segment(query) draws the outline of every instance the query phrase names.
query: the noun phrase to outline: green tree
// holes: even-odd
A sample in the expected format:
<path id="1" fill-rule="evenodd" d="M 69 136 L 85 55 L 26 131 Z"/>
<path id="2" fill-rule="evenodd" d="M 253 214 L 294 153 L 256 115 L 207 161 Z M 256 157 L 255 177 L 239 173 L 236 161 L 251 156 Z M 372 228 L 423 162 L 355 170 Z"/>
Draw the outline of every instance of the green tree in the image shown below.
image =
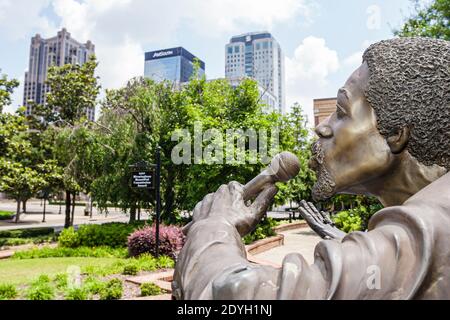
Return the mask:
<path id="1" fill-rule="evenodd" d="M 76 64 L 67 64 L 61 67 L 54 66 L 50 68 L 48 72 L 47 83 L 50 87 L 50 91 L 47 95 L 47 102 L 46 107 L 50 110 L 56 113 L 56 119 L 55 123 L 61 126 L 68 125 L 73 125 L 81 119 L 86 117 L 87 110 L 95 107 L 100 88 L 98 83 L 98 79 L 95 75 L 95 70 L 98 65 L 96 58 L 93 54 L 87 62 L 82 65 Z M 47 114 L 52 115 L 48 111 Z"/>
<path id="2" fill-rule="evenodd" d="M 434 0 L 425 6 L 421 6 L 418 0 L 415 0 L 416 12 L 413 16 L 408 19 L 400 29 L 394 31 L 395 35 L 406 37 L 416 36 L 420 36 L 444 39 L 446 40 L 450 40 L 450 0 Z"/>
<path id="3" fill-rule="evenodd" d="M 11 94 L 13 93 L 14 89 L 18 87 L 20 82 L 15 79 L 8 80 L 8 79 L 7 75 L 3 74 L 4 75 L 0 75 L 0 113 L 4 112 L 3 111 L 3 107 L 9 105 L 11 102 Z M 1 73 L 1 68 L 0 71 Z"/>
<path id="4" fill-rule="evenodd" d="M 15 115 L 7 114 L 0 114 L 0 178 L 0 192 L 4 192 L 17 201 L 17 207 L 16 222 L 18 222 L 20 217 L 20 202 L 28 199 L 42 187 L 45 181 L 38 171 L 33 167 L 34 163 L 33 150 L 30 140 L 30 131 L 24 115 L 24 109 L 20 108 Z"/>
<path id="5" fill-rule="evenodd" d="M 130 186 L 130 165 L 142 160 L 153 164 L 156 147 L 161 146 L 163 217 L 167 222 L 177 222 L 178 212 L 191 210 L 205 195 L 216 190 L 220 185 L 233 180 L 246 183 L 261 171 L 274 154 L 269 154 L 265 160 L 262 153 L 256 154 L 256 164 L 250 161 L 253 156 L 247 149 L 243 152 L 220 146 L 212 154 L 219 152 L 218 162 L 208 162 L 206 149 L 217 141 L 203 139 L 208 129 L 214 129 L 224 143 L 228 130 L 242 130 L 245 146 L 249 145 L 250 137 L 244 134 L 250 129 L 264 130 L 269 134 L 267 143 L 270 147 L 270 140 L 280 130 L 280 149 L 293 151 L 302 158 L 302 177 L 305 181 L 292 184 L 292 192 L 280 195 L 279 202 L 295 197 L 309 198 L 308 192 L 313 176 L 307 167 L 308 143 L 308 133 L 305 127 L 304 118 L 299 107 L 294 115 L 286 119 L 277 113 L 265 113 L 256 82 L 249 79 L 234 88 L 227 80 L 217 80 L 208 82 L 203 78 L 193 77 L 189 83 L 179 88 L 168 82 L 157 83 L 143 79 L 134 79 L 124 88 L 116 90 L 109 90 L 102 105 L 102 115 L 99 120 L 98 130 L 104 165 L 97 168 L 98 177 L 92 182 L 93 196 L 100 207 L 106 209 L 108 204 L 112 203 L 130 211 L 130 220 L 134 220 L 136 206 L 151 207 L 153 200 L 150 194 L 136 193 Z M 187 161 L 180 163 L 174 162 L 172 156 L 175 149 L 186 137 L 188 142 Z M 201 152 L 200 159 L 195 158 L 194 141 L 200 142 Z M 202 135 L 195 138 L 194 126 L 201 126 Z M 236 159 L 240 156 L 242 161 L 225 161 L 227 156 Z M 172 138 L 181 133 L 180 139 Z M 237 146 L 237 139 L 231 145 Z"/>
<path id="6" fill-rule="evenodd" d="M 312 141 L 310 133 L 307 127 L 307 119 L 300 105 L 297 103 L 291 107 L 291 112 L 284 117 L 282 125 L 281 136 L 281 144 L 285 150 L 293 152 L 298 158 L 300 162 L 300 173 L 286 184 L 278 184 L 279 192 L 276 197 L 277 204 L 284 204 L 288 201 L 298 203 L 302 200 L 308 201 L 312 201 L 311 190 L 316 180 L 315 173 L 309 168 L 308 164 L 311 157 L 311 145 Z"/>
<path id="7" fill-rule="evenodd" d="M 68 64 L 61 67 L 51 67 L 49 70 L 47 83 L 50 87 L 50 91 L 47 95 L 47 105 L 38 107 L 44 123 L 51 123 L 52 126 L 48 130 L 47 136 L 53 137 L 55 144 L 54 157 L 58 162 L 59 166 L 63 169 L 64 174 L 62 179 L 66 195 L 65 223 L 65 227 L 69 227 L 73 222 L 74 205 L 76 194 L 84 188 L 79 183 L 82 179 L 77 176 L 78 171 L 73 169 L 74 164 L 80 156 L 78 148 L 74 153 L 74 145 L 69 144 L 71 141 L 67 139 L 72 137 L 72 132 L 78 132 L 79 128 L 85 125 L 87 110 L 95 107 L 100 88 L 98 83 L 98 79 L 95 75 L 95 70 L 98 64 L 96 60 L 95 56 L 91 56 L 87 62 L 83 65 L 73 64 Z"/>

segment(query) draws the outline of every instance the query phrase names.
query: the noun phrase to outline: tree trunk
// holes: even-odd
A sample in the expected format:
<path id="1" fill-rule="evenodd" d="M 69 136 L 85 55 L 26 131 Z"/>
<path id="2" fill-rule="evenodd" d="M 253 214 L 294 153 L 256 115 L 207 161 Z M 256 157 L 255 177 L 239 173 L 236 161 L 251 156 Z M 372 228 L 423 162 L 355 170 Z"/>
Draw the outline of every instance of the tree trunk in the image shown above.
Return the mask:
<path id="1" fill-rule="evenodd" d="M 21 201 L 19 200 L 17 200 L 17 206 L 15 219 L 15 223 L 18 223 L 19 222 L 20 212 L 20 207 Z"/>
<path id="2" fill-rule="evenodd" d="M 72 200 L 72 204 L 71 217 L 71 226 L 75 225 L 74 224 L 74 217 L 76 201 L 76 193 L 73 193 L 72 198 L 73 196 Z"/>
<path id="3" fill-rule="evenodd" d="M 133 204 L 130 209 L 130 216 L 129 223 L 132 223 L 136 221 L 136 206 L 137 205 Z"/>
<path id="4" fill-rule="evenodd" d="M 44 198 L 43 213 L 43 219 L 42 221 L 43 223 L 46 222 L 46 198 Z"/>
<path id="5" fill-rule="evenodd" d="M 170 220 L 172 219 L 171 215 L 172 215 L 175 198 L 174 189 L 174 183 L 175 177 L 173 173 L 169 170 L 167 178 L 166 186 L 167 186 L 164 193 L 164 204 L 163 215 Z"/>
<path id="6" fill-rule="evenodd" d="M 138 209 L 138 221 L 141 221 L 141 205 L 139 202 Z"/>
<path id="7" fill-rule="evenodd" d="M 90 217 L 92 220 L 93 214 L 93 204 L 92 197 L 88 198 L 90 199 Z"/>
<path id="8" fill-rule="evenodd" d="M 23 200 L 22 207 L 23 210 L 21 211 L 24 213 L 26 213 L 27 207 L 26 209 L 27 200 Z"/>
<path id="9" fill-rule="evenodd" d="M 71 202 L 71 195 L 70 191 L 66 190 L 65 216 L 65 228 L 69 228 L 71 224 L 71 216 L 70 212 Z"/>

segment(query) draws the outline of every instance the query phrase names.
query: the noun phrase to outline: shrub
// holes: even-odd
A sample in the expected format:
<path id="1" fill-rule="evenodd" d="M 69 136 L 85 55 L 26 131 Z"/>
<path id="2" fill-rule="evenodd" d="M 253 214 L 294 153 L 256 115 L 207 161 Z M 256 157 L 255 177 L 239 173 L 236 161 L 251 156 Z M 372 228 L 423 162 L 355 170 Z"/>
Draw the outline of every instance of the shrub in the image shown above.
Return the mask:
<path id="1" fill-rule="evenodd" d="M 264 239 L 268 237 L 275 236 L 276 234 L 273 228 L 278 225 L 278 222 L 273 219 L 268 217 L 261 221 L 253 231 L 249 234 L 244 237 L 243 240 L 245 244 L 249 244 L 254 242 L 258 240 Z"/>
<path id="2" fill-rule="evenodd" d="M 355 231 L 361 231 L 362 227 L 362 220 L 357 210 L 351 209 L 349 210 L 342 211 L 333 216 L 332 218 L 336 226 L 337 227 L 343 231 L 347 233 Z"/>
<path id="3" fill-rule="evenodd" d="M 27 250 L 15 252 L 12 258 L 15 259 L 35 259 L 40 258 L 63 257 L 85 257 L 108 258 L 125 258 L 129 255 L 126 248 L 119 248 L 101 247 L 93 248 L 83 247 L 73 248 L 57 247 L 55 248 L 45 247 L 43 248 L 35 248 Z"/>
<path id="4" fill-rule="evenodd" d="M 78 235 L 78 234 L 73 227 L 69 227 L 71 228 L 64 229 L 60 234 L 58 240 L 58 245 L 62 247 L 69 248 L 75 248 L 79 246 L 80 244 L 80 239 Z"/>
<path id="5" fill-rule="evenodd" d="M 68 277 L 67 273 L 62 273 L 55 275 L 53 281 L 55 284 L 57 289 L 63 289 L 67 287 L 68 281 Z"/>
<path id="6" fill-rule="evenodd" d="M 135 257 L 145 253 L 156 254 L 156 231 L 155 233 L 156 225 L 150 226 L 146 226 L 143 228 L 136 231 L 128 237 L 128 251 L 130 256 Z M 180 228 L 173 226 L 160 225 L 160 239 L 159 254 L 175 258 L 177 253 L 183 246 L 185 238 Z"/>
<path id="7" fill-rule="evenodd" d="M 103 289 L 100 293 L 100 299 L 103 300 L 116 300 L 121 299 L 121 298 L 123 294 L 123 284 L 121 280 L 119 279 L 113 279 L 109 281 L 108 281 Z"/>
<path id="8" fill-rule="evenodd" d="M 13 212 L 5 211 L 0 211 L 0 220 L 11 220 L 13 218 L 14 214 Z"/>
<path id="9" fill-rule="evenodd" d="M 89 298 L 89 291 L 84 288 L 73 288 L 68 290 L 67 290 L 64 297 L 66 301 L 67 300 L 88 300 Z"/>
<path id="10" fill-rule="evenodd" d="M 97 225 L 84 225 L 79 227 L 78 234 L 80 241 L 80 245 L 85 246 L 92 247 L 99 246 L 122 247 L 126 247 L 127 243 L 127 237 L 137 228 L 143 223 L 125 224 L 127 223 L 107 223 L 109 224 Z"/>
<path id="11" fill-rule="evenodd" d="M 0 300 L 10 300 L 15 299 L 18 293 L 17 290 L 15 286 L 10 284 L 0 284 Z"/>
<path id="12" fill-rule="evenodd" d="M 43 274 L 38 277 L 38 279 L 33 283 L 36 284 L 49 284 L 51 281 L 50 277 L 47 275 Z"/>
<path id="13" fill-rule="evenodd" d="M 92 276 L 88 276 L 84 281 L 84 286 L 85 290 L 94 295 L 99 294 L 105 287 L 105 283 Z"/>
<path id="14" fill-rule="evenodd" d="M 42 236 L 47 236 L 55 234 L 53 228 L 33 228 L 31 229 L 10 230 L 0 231 L 0 238 L 30 238 Z"/>
<path id="15" fill-rule="evenodd" d="M 162 290 L 159 287 L 152 283 L 142 283 L 140 287 L 141 292 L 141 296 L 153 296 L 160 295 L 162 294 Z"/>
<path id="16" fill-rule="evenodd" d="M 139 267 L 134 263 L 130 263 L 126 265 L 125 264 L 122 274 L 125 275 L 137 275 L 139 271 Z"/>
<path id="17" fill-rule="evenodd" d="M 27 291 L 26 295 L 27 299 L 32 300 L 50 300 L 54 299 L 55 293 L 54 289 L 50 282 L 50 278 L 46 275 L 41 275 L 37 280 L 33 282 Z"/>
<path id="18" fill-rule="evenodd" d="M 167 256 L 160 256 L 157 261 L 157 267 L 158 269 L 163 268 L 174 268 L 175 264 L 175 261 L 171 258 Z"/>

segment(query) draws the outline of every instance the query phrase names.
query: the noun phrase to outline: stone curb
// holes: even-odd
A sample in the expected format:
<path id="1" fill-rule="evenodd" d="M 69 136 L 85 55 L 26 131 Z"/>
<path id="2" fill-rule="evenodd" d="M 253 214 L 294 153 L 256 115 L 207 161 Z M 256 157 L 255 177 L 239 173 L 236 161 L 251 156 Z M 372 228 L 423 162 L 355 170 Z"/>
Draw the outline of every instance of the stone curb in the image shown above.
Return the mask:
<path id="1" fill-rule="evenodd" d="M 298 221 L 300 222 L 295 222 L 288 224 L 281 225 L 274 227 L 274 231 L 277 233 L 283 232 L 295 229 L 305 228 L 309 226 L 308 225 L 306 221 Z"/>

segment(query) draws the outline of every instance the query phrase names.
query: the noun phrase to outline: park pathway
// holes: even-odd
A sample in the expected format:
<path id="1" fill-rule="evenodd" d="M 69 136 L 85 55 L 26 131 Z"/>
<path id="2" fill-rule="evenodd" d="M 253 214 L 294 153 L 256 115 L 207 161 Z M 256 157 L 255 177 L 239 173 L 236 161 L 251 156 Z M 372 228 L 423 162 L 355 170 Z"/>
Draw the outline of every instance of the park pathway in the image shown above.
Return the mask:
<path id="1" fill-rule="evenodd" d="M 297 229 L 281 232 L 284 236 L 284 245 L 274 248 L 262 253 L 254 255 L 256 258 L 276 264 L 281 265 L 283 259 L 286 255 L 290 253 L 297 252 L 303 255 L 307 262 L 311 264 L 314 262 L 314 251 L 315 247 L 322 239 L 318 236 L 309 227 Z"/>

